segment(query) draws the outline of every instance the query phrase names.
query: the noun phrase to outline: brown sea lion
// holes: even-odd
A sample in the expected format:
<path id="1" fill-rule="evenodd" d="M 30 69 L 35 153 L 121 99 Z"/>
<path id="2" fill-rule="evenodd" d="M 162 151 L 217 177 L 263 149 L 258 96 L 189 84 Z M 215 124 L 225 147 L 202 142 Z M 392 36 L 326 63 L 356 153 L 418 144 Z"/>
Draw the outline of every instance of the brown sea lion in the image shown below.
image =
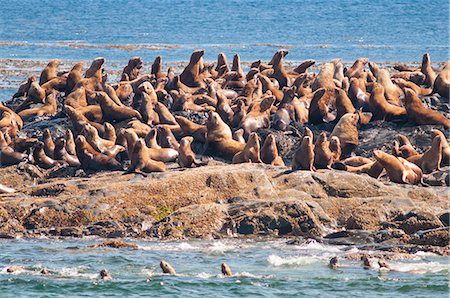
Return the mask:
<path id="1" fill-rule="evenodd" d="M 342 152 L 340 139 L 336 136 L 331 136 L 330 139 L 329 149 L 330 149 L 332 153 L 333 161 L 339 161 L 341 157 Z"/>
<path id="2" fill-rule="evenodd" d="M 344 114 L 351 113 L 355 113 L 356 109 L 353 105 L 351 100 L 345 91 L 339 88 L 335 88 L 335 90 L 336 104 L 335 102 L 337 112 L 336 119 L 341 119 L 341 118 Z"/>
<path id="3" fill-rule="evenodd" d="M 108 269 L 102 269 L 99 274 L 100 278 L 100 279 L 105 280 L 112 280 L 112 276 L 110 274 L 107 270 Z"/>
<path id="4" fill-rule="evenodd" d="M 273 134 L 269 134 L 266 138 L 264 143 L 261 149 L 261 159 L 265 164 L 269 164 L 277 166 L 285 166 L 283 159 L 279 156 L 278 151 L 276 144 L 275 136 Z"/>
<path id="5" fill-rule="evenodd" d="M 138 78 L 140 73 L 140 69 L 141 69 L 143 65 L 143 61 L 142 58 L 138 57 L 133 57 L 129 59 L 127 66 L 125 66 L 122 72 L 122 78 L 121 81 L 125 81 L 124 77 L 123 75 L 126 74 L 129 82 L 129 80 L 134 80 Z"/>
<path id="6" fill-rule="evenodd" d="M 325 132 L 321 132 L 319 136 L 315 143 L 314 148 L 314 166 L 318 169 L 331 169 L 331 165 L 333 162 L 333 154 L 330 149 L 329 146 L 329 142 L 327 136 Z"/>
<path id="7" fill-rule="evenodd" d="M 58 138 L 56 141 L 55 146 L 54 153 L 53 155 L 56 160 L 61 160 L 67 163 L 69 166 L 74 167 L 78 167 L 82 166 L 76 155 L 71 155 L 67 152 L 66 147 L 66 140 L 63 138 Z"/>
<path id="8" fill-rule="evenodd" d="M 54 156 L 55 144 L 53 140 L 49 129 L 44 129 L 43 134 L 44 151 L 46 155 L 52 158 L 54 158 Z"/>
<path id="9" fill-rule="evenodd" d="M 35 81 L 31 82 L 30 87 L 28 90 L 27 98 L 17 107 L 13 110 L 17 113 L 18 113 L 23 110 L 28 109 L 31 105 L 32 104 L 41 104 L 45 102 L 46 95 L 46 91 L 36 82 Z"/>
<path id="10" fill-rule="evenodd" d="M 55 160 L 52 158 L 46 155 L 44 151 L 44 143 L 42 142 L 37 142 L 34 147 L 33 150 L 33 158 L 36 165 L 44 169 L 49 169 L 59 165 L 61 165 L 65 162 Z"/>
<path id="11" fill-rule="evenodd" d="M 265 92 L 270 91 L 275 98 L 276 98 L 277 102 L 281 101 L 283 99 L 284 95 L 283 91 L 278 89 L 278 87 L 274 85 L 272 81 L 267 77 L 263 75 L 260 75 L 259 78 L 260 83 L 261 81 L 262 88 L 262 92 L 267 93 Z"/>
<path id="12" fill-rule="evenodd" d="M 42 85 L 52 79 L 57 77 L 57 67 L 60 65 L 61 61 L 57 59 L 53 59 L 55 60 L 51 60 L 40 74 L 39 85 Z"/>
<path id="13" fill-rule="evenodd" d="M 333 79 L 334 73 L 334 64 L 332 63 L 325 63 L 321 66 L 319 74 L 316 77 L 311 86 L 313 92 L 321 88 L 334 92 L 335 87 L 336 87 Z"/>
<path id="14" fill-rule="evenodd" d="M 219 115 L 215 112 L 210 111 L 208 115 L 208 119 L 206 123 L 207 130 L 206 137 L 206 142 L 205 146 L 204 153 L 210 152 L 216 155 L 224 157 L 226 159 L 231 160 L 235 154 L 243 150 L 246 145 L 234 140 L 233 139 L 231 130 L 229 126 L 221 119 Z"/>
<path id="15" fill-rule="evenodd" d="M 441 166 L 446 166 L 450 165 L 450 147 L 448 142 L 446 138 L 442 132 L 440 130 L 436 129 L 432 129 L 431 131 L 432 133 L 433 141 L 435 137 L 438 136 L 441 138 L 442 150 L 442 155 Z"/>
<path id="16" fill-rule="evenodd" d="M 176 122 L 178 123 L 182 130 L 183 134 L 183 136 L 191 136 L 193 137 L 195 141 L 205 142 L 206 140 L 207 127 L 204 125 L 200 125 L 193 122 L 184 117 L 180 116 L 175 116 Z"/>
<path id="17" fill-rule="evenodd" d="M 431 62 L 430 57 L 428 53 L 425 53 L 423 56 L 421 67 L 420 71 L 425 75 L 425 79 L 423 83 L 426 87 L 433 87 L 434 83 L 436 79 L 436 74 L 431 66 Z"/>
<path id="18" fill-rule="evenodd" d="M 162 125 L 158 126 L 158 140 L 160 145 L 164 148 L 172 148 L 176 150 L 178 150 L 179 146 L 180 146 L 170 128 L 166 125 Z"/>
<path id="19" fill-rule="evenodd" d="M 422 85 L 426 77 L 422 72 L 418 71 L 413 71 L 415 72 L 402 72 L 396 73 L 391 76 L 392 80 L 397 79 L 402 79 L 411 83 L 413 83 L 420 86 L 421 85 Z"/>
<path id="20" fill-rule="evenodd" d="M 27 119 L 31 117 L 38 116 L 38 117 L 43 116 L 52 116 L 56 114 L 57 110 L 56 96 L 56 92 L 54 90 L 53 92 L 47 95 L 46 99 L 44 104 L 39 107 L 26 109 L 19 112 L 18 115 L 23 119 Z"/>
<path id="21" fill-rule="evenodd" d="M 297 66 L 297 67 L 293 69 L 293 71 L 299 74 L 301 74 L 307 72 L 307 69 L 316 63 L 316 61 L 314 60 L 306 60 L 302 62 Z"/>
<path id="22" fill-rule="evenodd" d="M 390 180 L 393 182 L 400 183 L 417 184 L 421 182 L 422 176 L 422 172 L 420 168 L 413 163 L 409 162 L 402 158 L 398 158 L 392 155 L 386 153 L 380 150 L 374 150 L 373 154 L 376 160 L 385 168 Z"/>
<path id="23" fill-rule="evenodd" d="M 358 58 L 350 68 L 348 68 L 344 75 L 350 79 L 354 77 L 359 78 L 361 78 L 363 75 L 363 71 L 364 67 L 368 62 L 368 58 Z"/>
<path id="24" fill-rule="evenodd" d="M 443 115 L 437 111 L 431 109 L 425 108 L 421 100 L 413 90 L 409 88 L 405 88 L 405 95 L 404 102 L 408 117 L 411 122 L 421 125 L 434 124 L 443 125 L 446 129 L 450 128 L 450 120 Z"/>
<path id="25" fill-rule="evenodd" d="M 88 123 L 86 123 L 82 132 L 85 137 L 87 142 L 97 151 L 106 155 L 111 156 L 115 156 L 119 153 L 126 149 L 120 145 L 115 145 L 115 141 L 111 141 L 106 139 L 101 138 L 98 133 L 97 129 Z"/>
<path id="26" fill-rule="evenodd" d="M 240 127 L 244 129 L 244 134 L 247 136 L 252 132 L 256 131 L 262 128 L 268 128 L 270 125 L 270 112 L 275 99 L 273 96 L 269 96 L 257 103 L 253 104 L 250 111 L 246 115 L 243 119 L 241 123 Z"/>
<path id="27" fill-rule="evenodd" d="M 87 78 L 96 77 L 100 82 L 102 79 L 103 65 L 105 61 L 106 60 L 102 57 L 98 57 L 94 59 L 90 66 L 86 71 L 85 74 L 85 78 Z"/>
<path id="28" fill-rule="evenodd" d="M 441 96 L 449 100 L 450 96 L 449 97 L 450 89 L 450 60 L 448 60 L 439 74 L 436 78 L 434 82 L 432 94 L 437 93 Z"/>
<path id="29" fill-rule="evenodd" d="M 371 94 L 369 100 L 369 104 L 370 110 L 373 114 L 373 120 L 387 120 L 405 117 L 407 114 L 406 109 L 389 103 L 385 97 L 384 87 L 380 84 L 374 82 Z"/>
<path id="30" fill-rule="evenodd" d="M 390 103 L 394 105 L 401 106 L 400 99 L 403 95 L 403 92 L 399 86 L 395 85 L 392 81 L 388 70 L 384 69 L 380 69 L 378 65 L 373 62 L 369 62 L 370 69 L 376 78 L 378 84 L 382 85 L 384 89 L 384 93 L 386 100 Z"/>
<path id="31" fill-rule="evenodd" d="M 132 108 L 125 106 L 119 106 L 112 101 L 112 99 L 104 92 L 95 92 L 95 98 L 100 105 L 103 115 L 104 120 L 115 121 L 120 121 L 127 120 L 133 118 L 137 118 L 142 121 L 142 117 L 140 113 Z"/>
<path id="32" fill-rule="evenodd" d="M 292 170 L 297 170 L 301 169 L 304 170 L 315 171 L 314 162 L 314 147 L 312 137 L 307 135 L 303 137 L 300 147 L 296 151 L 293 158 L 292 163 L 291 161 Z"/>
<path id="33" fill-rule="evenodd" d="M 75 131 L 78 135 L 83 129 L 85 123 L 88 123 L 93 126 L 97 129 L 100 135 L 103 135 L 105 131 L 104 130 L 104 126 L 96 122 L 93 122 L 88 119 L 81 113 L 77 111 L 77 110 L 70 106 L 64 106 L 64 111 L 71 121 Z"/>
<path id="34" fill-rule="evenodd" d="M 155 112 L 158 114 L 159 118 L 159 124 L 177 125 L 177 122 L 175 118 L 166 106 L 159 102 L 156 102 L 155 106 L 154 107 Z"/>
<path id="35" fill-rule="evenodd" d="M 163 273 L 172 275 L 176 275 L 176 272 L 174 268 L 167 262 L 165 260 L 161 260 L 160 264 L 161 270 L 162 268 Z"/>
<path id="36" fill-rule="evenodd" d="M 330 135 L 330 139 L 334 136 L 338 137 L 340 141 L 342 151 L 345 156 L 349 156 L 354 149 L 359 145 L 357 124 L 359 119 L 358 114 L 352 113 L 348 113 L 343 115 L 338 122 Z"/>
<path id="37" fill-rule="evenodd" d="M 188 64 L 180 75 L 179 77 L 181 82 L 186 85 L 190 87 L 204 87 L 205 83 L 199 78 L 200 70 L 200 63 L 201 59 L 204 54 L 204 50 L 197 50 L 192 53 L 189 64 Z"/>
<path id="38" fill-rule="evenodd" d="M 18 91 L 12 96 L 12 99 L 19 98 L 17 97 L 27 96 L 28 91 L 31 85 L 31 83 L 36 81 L 36 77 L 34 75 L 29 77 L 19 85 Z"/>
<path id="39" fill-rule="evenodd" d="M 41 85 L 41 87 L 45 90 L 47 94 L 55 90 L 62 92 L 66 91 L 67 79 L 66 75 L 61 77 L 56 77 L 52 79 Z"/>
<path id="40" fill-rule="evenodd" d="M 0 184 L 0 194 L 5 194 L 5 193 L 7 194 L 16 192 L 16 190 L 14 188 L 8 187 L 2 184 Z"/>
<path id="41" fill-rule="evenodd" d="M 194 167 L 200 165 L 200 161 L 196 160 L 196 156 L 194 152 L 192 150 L 191 145 L 194 139 L 190 136 L 186 136 L 188 137 L 183 137 L 180 141 L 180 145 L 178 149 L 178 154 L 177 163 L 183 168 L 189 168 Z"/>
<path id="42" fill-rule="evenodd" d="M 0 131 L 0 165 L 4 166 L 15 165 L 27 159 L 28 155 L 14 150 L 13 148 L 8 145 L 5 139 L 4 135 L 2 131 Z"/>
<path id="43" fill-rule="evenodd" d="M 68 105 L 74 108 L 86 107 L 88 104 L 86 94 L 86 92 L 85 87 L 81 86 L 69 94 L 66 98 L 64 102 L 65 105 Z"/>
<path id="44" fill-rule="evenodd" d="M 235 140 L 241 143 L 245 144 L 246 142 L 244 138 L 244 131 L 241 127 L 241 129 L 239 129 L 233 132 L 232 136 L 234 140 Z"/>
<path id="45" fill-rule="evenodd" d="M 162 172 L 166 170 L 166 165 L 160 161 L 154 160 L 149 156 L 148 152 L 149 148 L 146 147 L 143 140 L 139 139 L 134 145 L 132 154 L 130 158 L 132 163 L 126 173 L 135 172 L 139 173 L 142 172 L 148 173 L 153 172 Z M 149 149 L 152 150 L 160 150 L 158 149 Z"/>
<path id="46" fill-rule="evenodd" d="M 260 144 L 259 137 L 256 132 L 252 132 L 250 135 L 248 140 L 243 150 L 237 153 L 233 156 L 232 163 L 234 164 L 250 162 L 257 163 L 262 163 L 260 156 Z"/>
<path id="47" fill-rule="evenodd" d="M 151 71 L 150 73 L 156 77 L 156 79 L 166 78 L 165 77 L 167 76 L 163 73 L 162 68 L 162 56 L 157 56 L 154 61 L 151 67 Z"/>
<path id="48" fill-rule="evenodd" d="M 290 86 L 290 81 L 287 73 L 285 69 L 283 64 L 284 60 L 284 58 L 289 52 L 286 50 L 278 50 L 272 59 L 272 63 L 273 73 L 271 77 L 276 79 L 279 83 L 280 89 L 284 87 Z"/>
<path id="49" fill-rule="evenodd" d="M 439 136 L 434 136 L 431 147 L 427 151 L 422 154 L 418 155 L 413 155 L 406 160 L 415 164 L 420 167 L 424 174 L 428 174 L 436 170 L 440 170 L 440 165 L 442 158 L 442 138 Z"/>
<path id="50" fill-rule="evenodd" d="M 160 149 L 162 147 L 158 144 L 157 140 L 157 136 L 158 132 L 157 133 L 157 128 L 152 128 L 150 132 L 146 135 L 144 139 L 145 143 L 148 148 Z"/>
<path id="51" fill-rule="evenodd" d="M 414 90 L 418 95 L 427 95 L 431 93 L 433 89 L 429 88 L 423 88 L 419 86 L 412 82 L 399 78 L 394 78 L 393 81 L 396 84 L 400 87 L 404 89 L 405 88 L 410 88 Z"/>
<path id="52" fill-rule="evenodd" d="M 83 74 L 83 70 L 85 63 L 83 62 L 78 62 L 73 66 L 68 75 L 67 79 L 66 88 L 66 92 L 65 90 L 66 95 L 70 94 L 73 90 L 74 88 L 77 84 L 83 77 L 82 72 Z"/>
<path id="53" fill-rule="evenodd" d="M 232 119 L 230 125 L 234 128 L 238 127 L 242 121 L 245 117 L 247 113 L 246 109 L 245 104 L 242 100 L 238 100 L 237 103 L 236 107 L 235 107 Z"/>
<path id="54" fill-rule="evenodd" d="M 229 267 L 225 262 L 221 264 L 221 271 L 224 276 L 232 276 L 232 272 L 230 267 Z"/>
<path id="55" fill-rule="evenodd" d="M 83 135 L 78 135 L 76 139 L 76 153 L 81 165 L 84 170 L 93 170 L 97 171 L 106 170 L 121 170 L 123 169 L 120 163 L 116 160 L 114 156 L 109 156 L 101 153 L 97 151 L 88 143 Z"/>
<path id="56" fill-rule="evenodd" d="M 311 124 L 319 124 L 325 122 L 331 122 L 335 120 L 336 116 L 334 112 L 335 102 L 334 91 L 334 87 L 332 91 L 328 91 L 324 88 L 320 88 L 314 92 L 314 95 L 311 101 L 310 106 L 308 112 L 308 119 Z"/>

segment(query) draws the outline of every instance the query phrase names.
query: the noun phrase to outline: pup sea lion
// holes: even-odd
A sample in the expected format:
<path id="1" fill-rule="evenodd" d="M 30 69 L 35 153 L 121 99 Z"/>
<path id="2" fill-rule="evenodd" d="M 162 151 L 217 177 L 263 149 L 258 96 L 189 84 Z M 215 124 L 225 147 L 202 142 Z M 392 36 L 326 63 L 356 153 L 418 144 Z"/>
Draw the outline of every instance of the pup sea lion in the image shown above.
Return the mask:
<path id="1" fill-rule="evenodd" d="M 229 267 L 225 262 L 221 264 L 221 271 L 224 276 L 232 276 L 232 272 L 230 267 Z"/>
<path id="2" fill-rule="evenodd" d="M 168 263 L 164 260 L 161 260 L 160 264 L 161 270 L 162 268 L 163 273 L 172 275 L 176 275 L 176 272 L 174 268 Z"/>
<path id="3" fill-rule="evenodd" d="M 307 135 L 303 137 L 300 147 L 296 151 L 293 159 L 291 163 L 292 170 L 300 170 L 298 169 L 313 171 L 315 170 L 314 163 L 314 146 L 312 141 L 312 137 Z"/>
<path id="4" fill-rule="evenodd" d="M 244 131 L 241 127 L 241 129 L 239 129 L 233 132 L 233 136 L 232 134 L 233 139 L 241 143 L 245 144 L 246 142 L 244 138 Z"/>
<path id="5" fill-rule="evenodd" d="M 397 183 L 417 184 L 421 181 L 422 177 L 422 172 L 420 168 L 414 164 L 405 160 L 402 158 L 397 158 L 394 156 L 386 153 L 379 150 L 374 150 L 373 154 L 376 160 L 385 168 L 390 180 Z"/>
<path id="6" fill-rule="evenodd" d="M 183 168 L 189 168 L 195 166 L 193 167 L 200 165 L 200 162 L 196 160 L 196 156 L 194 152 L 192 150 L 191 145 L 194 139 L 190 136 L 186 136 L 188 137 L 183 137 L 180 141 L 180 145 L 178 149 L 178 154 L 177 163 Z"/>
<path id="7" fill-rule="evenodd" d="M 276 144 L 275 137 L 273 134 L 269 134 L 266 138 L 264 143 L 261 149 L 261 159 L 264 163 L 273 165 L 278 166 L 283 166 L 285 165 L 283 160 L 280 155 L 279 157 L 278 150 Z"/>
<path id="8" fill-rule="evenodd" d="M 420 125 L 434 124 L 443 125 L 446 129 L 450 128 L 450 120 L 443 115 L 437 111 L 425 108 L 421 100 L 413 90 L 409 88 L 405 88 L 405 95 L 404 102 L 408 117 L 411 122 L 416 123 Z"/>
<path id="9" fill-rule="evenodd" d="M 233 165 L 234 164 L 243 163 L 249 162 L 260 163 L 262 162 L 260 158 L 260 144 L 259 137 L 256 132 L 252 132 L 250 135 L 248 140 L 245 146 L 242 151 L 235 154 L 232 160 Z"/>

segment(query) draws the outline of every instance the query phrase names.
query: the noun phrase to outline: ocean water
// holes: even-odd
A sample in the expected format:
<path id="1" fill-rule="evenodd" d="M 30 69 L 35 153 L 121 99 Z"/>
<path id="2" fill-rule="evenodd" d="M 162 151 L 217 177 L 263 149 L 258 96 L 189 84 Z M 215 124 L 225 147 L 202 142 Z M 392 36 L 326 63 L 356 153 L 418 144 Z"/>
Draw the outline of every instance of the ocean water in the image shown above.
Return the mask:
<path id="1" fill-rule="evenodd" d="M 288 48 L 290 52 L 286 59 L 296 61 L 305 59 L 328 60 L 341 57 L 344 61 L 352 61 L 359 57 L 367 57 L 374 61 L 420 61 L 424 52 L 429 52 L 433 61 L 445 61 L 449 59 L 449 0 L 443 0 L 373 0 L 369 1 L 353 0 L 292 0 L 280 1 L 274 0 L 226 1 L 214 0 L 200 1 L 178 0 L 156 1 L 151 0 L 133 1 L 119 0 L 115 1 L 97 0 L 73 1 L 35 0 L 2 0 L 0 12 L 0 58 L 27 59 L 91 59 L 100 55 L 112 60 L 127 60 L 130 56 L 138 55 L 149 61 L 162 54 L 165 61 L 187 60 L 192 51 L 199 48 L 206 49 L 205 60 L 215 60 L 219 52 L 225 52 L 229 57 L 239 52 L 243 61 L 252 61 L 258 59 L 269 60 L 277 48 Z"/>
<path id="2" fill-rule="evenodd" d="M 90 244 L 101 243 L 100 239 L 59 241 L 42 239 L 38 240 L 16 240 L 0 241 L 0 297 L 7 297 L 182 297 L 247 297 L 317 297 L 448 297 L 449 285 L 448 277 L 450 266 L 447 258 L 419 252 L 412 259 L 388 261 L 392 271 L 381 271 L 377 268 L 369 270 L 363 269 L 360 261 L 341 260 L 342 268 L 330 269 L 327 265 L 330 258 L 359 252 L 357 247 L 327 246 L 314 242 L 297 245 L 286 245 L 284 240 L 260 241 L 231 240 L 153 241 L 128 241 L 139 245 L 137 249 L 89 248 Z M 176 276 L 163 275 L 158 265 L 161 259 L 168 261 L 178 271 Z M 224 277 L 220 272 L 220 264 L 227 261 L 233 272 L 233 277 Z M 107 269 L 114 278 L 110 281 L 100 281 L 98 273 L 103 268 Z M 12 274 L 6 272 L 6 268 L 13 265 L 24 268 Z M 52 275 L 42 275 L 38 272 L 45 267 Z"/>

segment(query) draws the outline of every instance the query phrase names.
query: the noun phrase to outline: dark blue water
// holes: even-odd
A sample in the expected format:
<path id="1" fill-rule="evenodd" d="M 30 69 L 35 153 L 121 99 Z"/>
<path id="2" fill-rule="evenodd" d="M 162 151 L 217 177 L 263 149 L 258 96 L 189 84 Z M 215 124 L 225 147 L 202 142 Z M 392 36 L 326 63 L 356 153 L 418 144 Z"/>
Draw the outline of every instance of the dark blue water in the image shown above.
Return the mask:
<path id="1" fill-rule="evenodd" d="M 0 241 L 0 297 L 200 297 L 389 297 L 448 297 L 449 286 L 448 281 L 449 266 L 447 258 L 419 252 L 410 259 L 389 261 L 393 271 L 381 271 L 377 268 L 366 270 L 362 268 L 360 261 L 345 260 L 344 256 L 360 252 L 357 248 L 326 246 L 314 242 L 302 245 L 286 245 L 283 240 L 262 242 L 230 240 L 224 241 L 137 241 L 138 249 L 89 248 L 89 246 L 102 240 L 71 240 L 59 241 L 42 239 L 38 240 L 16 240 Z M 177 276 L 162 275 L 159 265 L 161 258 L 166 260 L 177 270 Z M 340 256 L 342 267 L 337 270 L 328 268 L 327 263 L 332 256 Z M 220 264 L 226 261 L 233 271 L 233 277 L 225 278 L 220 272 Z M 100 281 L 98 272 L 106 267 L 113 277 L 113 281 Z M 6 268 L 13 265 L 24 267 L 13 274 L 6 273 Z M 44 266 L 52 275 L 45 276 L 38 274 Z"/>
<path id="2" fill-rule="evenodd" d="M 237 0 L 225 1 L 212 0 L 206 1 L 169 0 L 165 1 L 106 1 L 102 0 L 70 1 L 55 0 L 32 1 L 2 0 L 0 12 L 0 58 L 48 59 L 57 57 L 63 59 L 91 59 L 97 56 L 104 56 L 111 60 L 125 60 L 134 55 L 141 55 L 146 61 L 153 60 L 156 55 L 162 55 L 166 61 L 186 60 L 193 49 L 206 48 L 206 60 L 214 60 L 219 52 L 224 52 L 230 56 L 237 52 L 241 54 L 242 60 L 269 59 L 275 50 L 282 47 L 291 49 L 287 59 L 296 61 L 304 59 L 328 60 L 338 57 L 347 62 L 363 56 L 375 61 L 419 61 L 424 52 L 429 52 L 433 61 L 446 61 L 449 57 L 449 0 L 426 1 L 422 0 L 320 1 L 277 1 L 273 0 L 241 1 Z"/>

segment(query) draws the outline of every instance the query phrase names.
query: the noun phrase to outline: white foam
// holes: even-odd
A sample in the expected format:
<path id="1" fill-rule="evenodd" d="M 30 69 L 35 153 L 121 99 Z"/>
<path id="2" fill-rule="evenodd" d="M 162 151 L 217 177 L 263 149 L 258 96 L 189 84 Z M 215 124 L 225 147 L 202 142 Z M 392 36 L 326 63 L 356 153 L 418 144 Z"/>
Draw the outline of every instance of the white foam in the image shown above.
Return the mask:
<path id="1" fill-rule="evenodd" d="M 319 260 L 315 257 L 307 256 L 283 257 L 276 255 L 271 254 L 267 259 L 267 260 L 270 265 L 278 267 L 279 266 L 301 266 L 308 265 L 314 263 L 315 263 Z"/>
<path id="2" fill-rule="evenodd" d="M 92 273 L 82 272 L 82 269 L 85 267 L 66 267 L 59 270 L 57 270 L 58 274 L 63 277 L 79 277 L 89 279 L 98 279 L 99 277 L 99 273 Z"/>
<path id="3" fill-rule="evenodd" d="M 443 271 L 450 271 L 450 264 L 444 264 L 436 262 L 430 262 L 410 263 L 399 262 L 397 263 L 391 263 L 389 264 L 392 270 L 395 271 L 401 272 L 421 274 L 428 273 L 435 273 Z"/>

